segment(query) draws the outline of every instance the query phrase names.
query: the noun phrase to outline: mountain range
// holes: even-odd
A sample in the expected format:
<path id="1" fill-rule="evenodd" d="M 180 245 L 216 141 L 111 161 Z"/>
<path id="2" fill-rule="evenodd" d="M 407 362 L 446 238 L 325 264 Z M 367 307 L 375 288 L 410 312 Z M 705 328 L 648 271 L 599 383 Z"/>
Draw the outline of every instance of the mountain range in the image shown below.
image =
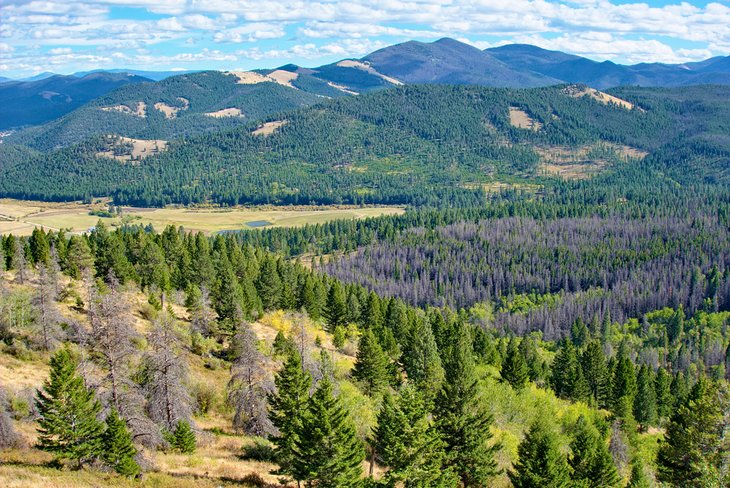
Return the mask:
<path id="1" fill-rule="evenodd" d="M 482 50 L 447 37 L 430 43 L 410 41 L 380 49 L 360 59 L 347 59 L 314 68 L 309 68 L 288 64 L 275 69 L 253 71 L 266 77 L 274 73 L 273 79 L 268 80 L 303 92 L 303 100 L 309 94 L 328 96 L 350 95 L 405 84 L 449 84 L 523 88 L 568 83 L 581 83 L 599 89 L 621 86 L 667 87 L 706 84 L 730 84 L 730 57 L 715 57 L 699 62 L 679 64 L 645 63 L 633 65 L 622 65 L 608 61 L 600 62 L 571 54 L 543 49 L 532 45 L 514 44 Z M 26 81 L 3 81 L 0 85 L 0 129 L 41 124 L 59 117 L 94 99 L 124 85 L 180 78 L 193 73 L 141 71 L 116 69 L 81 72 L 66 76 L 44 73 Z M 140 99 L 147 88 L 140 87 Z M 184 92 L 176 95 L 185 98 Z"/>

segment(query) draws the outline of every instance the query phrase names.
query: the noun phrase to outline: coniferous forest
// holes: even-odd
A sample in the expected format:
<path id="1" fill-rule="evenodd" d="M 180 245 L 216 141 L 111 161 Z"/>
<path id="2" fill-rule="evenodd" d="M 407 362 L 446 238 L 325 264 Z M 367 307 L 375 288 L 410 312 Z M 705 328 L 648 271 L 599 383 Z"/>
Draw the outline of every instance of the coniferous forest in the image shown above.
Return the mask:
<path id="1" fill-rule="evenodd" d="M 632 110 L 566 94 L 566 86 L 521 90 L 426 85 L 407 86 L 328 101 L 214 131 L 209 127 L 171 142 L 169 150 L 130 165 L 97 156 L 105 140 L 76 119 L 66 145 L 37 129 L 27 146 L 13 141 L 0 147 L 0 195 L 62 201 L 110 196 L 115 205 L 391 203 L 407 206 L 403 214 L 286 228 L 269 228 L 204 235 L 176 227 L 98 224 L 86 233 L 36 229 L 29 236 L 3 235 L 0 244 L 0 461 L 13 476 L 66 476 L 69 485 L 388 487 L 730 487 L 730 154 L 726 87 L 689 87 L 669 89 L 619 88 L 610 92 L 635 105 Z M 545 150 L 583 150 L 580 163 L 597 171 L 571 180 L 545 172 Z M 175 130 L 150 120 L 136 129 L 147 136 L 187 134 L 182 115 Z M 508 116 L 516 108 L 539 122 L 539 129 L 514 127 Z M 288 121 L 268 136 L 251 133 L 263 122 Z"/>

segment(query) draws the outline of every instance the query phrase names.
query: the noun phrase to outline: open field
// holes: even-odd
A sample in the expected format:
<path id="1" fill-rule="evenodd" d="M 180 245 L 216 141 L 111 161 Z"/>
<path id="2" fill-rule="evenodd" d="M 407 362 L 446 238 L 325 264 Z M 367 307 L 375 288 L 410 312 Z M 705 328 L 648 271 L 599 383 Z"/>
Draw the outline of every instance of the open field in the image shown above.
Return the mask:
<path id="1" fill-rule="evenodd" d="M 208 234 L 223 230 L 238 230 L 259 227 L 284 227 L 327 222 L 336 219 L 353 219 L 404 213 L 401 207 L 270 207 L 205 208 L 189 208 L 179 207 L 157 208 L 124 208 L 121 217 L 103 218 L 104 222 L 111 226 L 127 223 L 144 225 L 151 224 L 159 231 L 168 225 L 183 226 L 188 230 L 204 232 Z M 0 199 L 0 234 L 11 233 L 18 235 L 29 235 L 36 226 L 53 230 L 68 229 L 72 232 L 83 232 L 94 226 L 101 217 L 88 213 L 93 210 L 103 210 L 107 207 L 102 203 L 88 205 L 79 203 L 54 203 L 5 199 Z"/>

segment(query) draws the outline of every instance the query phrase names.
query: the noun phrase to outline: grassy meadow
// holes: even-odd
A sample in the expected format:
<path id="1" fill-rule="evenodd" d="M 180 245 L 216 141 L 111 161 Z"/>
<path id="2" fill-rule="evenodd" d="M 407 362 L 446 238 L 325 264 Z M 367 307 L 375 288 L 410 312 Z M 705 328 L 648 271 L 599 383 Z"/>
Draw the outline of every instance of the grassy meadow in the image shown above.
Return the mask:
<path id="1" fill-rule="evenodd" d="M 111 227 L 125 223 L 145 225 L 151 224 L 158 232 L 168 225 L 182 226 L 191 231 L 198 231 L 210 234 L 220 231 L 250 229 L 257 223 L 263 223 L 265 227 L 287 227 L 321 223 L 338 219 L 356 219 L 403 213 L 404 209 L 399 207 L 312 206 L 292 207 L 237 207 L 233 208 L 199 207 L 136 208 L 124 207 L 121 216 L 102 219 Z M 84 204 L 76 202 L 61 203 L 0 199 L 0 234 L 29 235 L 35 227 L 42 227 L 48 230 L 68 229 L 72 232 L 81 233 L 94 226 L 100 217 L 89 212 L 106 210 L 107 206 L 104 202 L 92 204 Z"/>

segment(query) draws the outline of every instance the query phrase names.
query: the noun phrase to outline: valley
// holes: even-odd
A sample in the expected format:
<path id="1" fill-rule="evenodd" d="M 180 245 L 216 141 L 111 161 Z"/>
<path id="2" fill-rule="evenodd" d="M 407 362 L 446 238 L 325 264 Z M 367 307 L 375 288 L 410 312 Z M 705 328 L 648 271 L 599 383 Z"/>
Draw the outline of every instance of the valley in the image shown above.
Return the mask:
<path id="1" fill-rule="evenodd" d="M 146 208 L 120 207 L 120 214 L 108 212 L 107 203 L 84 204 L 76 202 L 54 203 L 0 199 L 0 234 L 29 235 L 37 227 L 52 231 L 65 230 L 71 233 L 83 233 L 94 227 L 100 219 L 113 228 L 122 224 L 146 226 L 150 225 L 157 229 L 162 229 L 169 225 L 180 226 L 188 230 L 208 234 L 224 231 L 242 230 L 255 227 L 286 227 L 322 223 L 339 219 L 356 219 L 401 214 L 404 210 L 399 207 L 289 207 L 229 208 L 224 209 L 212 207 L 190 208 Z"/>

